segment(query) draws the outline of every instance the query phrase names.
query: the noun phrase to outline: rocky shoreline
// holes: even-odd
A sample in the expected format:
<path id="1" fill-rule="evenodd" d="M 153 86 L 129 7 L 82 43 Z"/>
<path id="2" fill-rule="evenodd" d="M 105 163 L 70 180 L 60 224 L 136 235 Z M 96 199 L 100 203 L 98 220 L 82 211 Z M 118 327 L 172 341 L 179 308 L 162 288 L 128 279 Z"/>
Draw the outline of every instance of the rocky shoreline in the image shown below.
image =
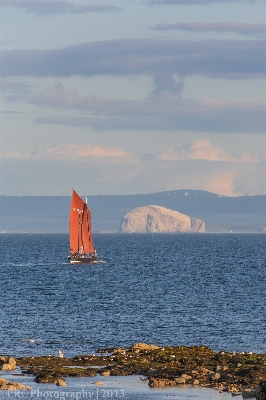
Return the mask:
<path id="1" fill-rule="evenodd" d="M 0 370 L 5 371 L 15 370 L 19 366 L 22 374 L 32 374 L 36 383 L 52 383 L 62 386 L 66 386 L 65 377 L 96 377 L 99 373 L 102 377 L 109 376 L 125 376 L 134 374 L 140 375 L 140 379 L 147 381 L 149 387 L 164 387 L 184 385 L 189 385 L 207 387 L 219 390 L 221 392 L 230 392 L 234 396 L 240 395 L 244 398 L 255 398 L 259 400 L 266 400 L 266 354 L 244 353 L 232 353 L 225 351 L 216 352 L 206 346 L 195 346 L 189 347 L 181 346 L 175 347 L 171 346 L 161 347 L 142 343 L 138 343 L 128 348 L 114 348 L 98 349 L 97 354 L 81 355 L 71 358 L 64 358 L 52 356 L 28 357 L 17 358 L 11 357 L 0 357 Z M 4 379 L 0 379 L 0 390 L 15 390 L 16 382 L 9 382 Z M 31 389 L 27 387 L 23 389 Z"/>

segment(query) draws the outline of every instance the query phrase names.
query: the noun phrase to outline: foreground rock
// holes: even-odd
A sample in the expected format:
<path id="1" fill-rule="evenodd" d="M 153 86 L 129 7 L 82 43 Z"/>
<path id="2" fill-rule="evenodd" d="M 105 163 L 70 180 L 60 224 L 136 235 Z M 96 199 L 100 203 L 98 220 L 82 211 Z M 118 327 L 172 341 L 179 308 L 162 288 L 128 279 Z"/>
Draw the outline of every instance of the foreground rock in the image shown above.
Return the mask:
<path id="1" fill-rule="evenodd" d="M 61 378 L 62 379 L 57 379 L 56 384 L 58 386 L 66 386 L 66 381 L 65 380 Z"/>
<path id="2" fill-rule="evenodd" d="M 256 399 L 259 400 L 266 400 L 266 381 L 262 381 L 264 382 L 260 382 L 260 383 L 256 389 Z"/>
<path id="3" fill-rule="evenodd" d="M 59 385 L 58 382 L 60 382 L 60 386 L 64 385 L 63 378 L 70 377 L 95 377 L 98 369 L 90 368 L 90 366 L 99 365 L 104 365 L 105 361 L 103 357 L 98 360 L 92 355 L 89 356 L 85 355 L 81 355 L 73 358 L 64 358 L 52 356 L 30 357 L 17 358 L 17 363 L 21 368 L 23 373 L 31 374 L 35 376 L 34 380 L 38 383 L 50 383 Z"/>
<path id="4" fill-rule="evenodd" d="M 9 390 L 7 391 L 16 390 L 31 390 L 31 388 L 22 384 L 21 384 L 17 382 L 9 382 L 8 380 L 1 378 L 0 379 L 0 390 Z"/>
<path id="5" fill-rule="evenodd" d="M 9 370 L 15 370 L 16 368 L 16 360 L 12 357 L 0 357 L 0 370 L 6 371 Z"/>
<path id="6" fill-rule="evenodd" d="M 144 351 L 149 350 L 156 350 L 160 349 L 160 347 L 155 345 L 152 345 L 144 343 L 137 343 L 131 346 L 131 350 L 135 351 L 136 352 L 140 351 L 140 350 Z"/>
<path id="7" fill-rule="evenodd" d="M 205 232 L 205 223 L 197 219 L 163 207 L 154 205 L 150 205 L 148 206 L 136 208 L 125 215 L 120 226 L 120 232 L 125 233 L 170 233 L 185 232 L 189 233 L 198 232 Z"/>
<path id="8" fill-rule="evenodd" d="M 180 346 L 176 347 L 172 346 L 162 347 L 142 343 L 138 343 L 128 348 L 108 348 L 98 350 L 98 355 L 82 355 L 72 358 L 47 357 L 17 358 L 17 364 L 22 368 L 22 372 L 34 375 L 37 383 L 55 383 L 66 377 L 96 376 L 98 372 L 102 377 L 111 376 L 122 376 L 136 374 L 146 376 L 142 380 L 147 381 L 151 387 L 180 386 L 188 384 L 196 386 L 198 385 L 217 389 L 224 392 L 230 392 L 234 395 L 242 394 L 243 398 L 250 398 L 256 396 L 258 400 L 266 400 L 266 354 L 217 352 L 205 346 L 194 346 L 190 347 Z"/>

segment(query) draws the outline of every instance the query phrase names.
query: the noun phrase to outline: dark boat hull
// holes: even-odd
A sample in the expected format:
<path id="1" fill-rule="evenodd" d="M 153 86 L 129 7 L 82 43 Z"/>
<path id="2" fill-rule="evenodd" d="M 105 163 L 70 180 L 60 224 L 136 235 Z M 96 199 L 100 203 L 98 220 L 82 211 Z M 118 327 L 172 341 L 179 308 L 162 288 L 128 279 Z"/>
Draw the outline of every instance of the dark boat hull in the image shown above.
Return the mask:
<path id="1" fill-rule="evenodd" d="M 97 255 L 96 255 L 89 257 L 84 257 L 77 255 L 71 256 L 73 255 L 69 256 L 68 257 L 68 261 L 72 264 L 89 264 L 96 263 L 98 259 Z"/>

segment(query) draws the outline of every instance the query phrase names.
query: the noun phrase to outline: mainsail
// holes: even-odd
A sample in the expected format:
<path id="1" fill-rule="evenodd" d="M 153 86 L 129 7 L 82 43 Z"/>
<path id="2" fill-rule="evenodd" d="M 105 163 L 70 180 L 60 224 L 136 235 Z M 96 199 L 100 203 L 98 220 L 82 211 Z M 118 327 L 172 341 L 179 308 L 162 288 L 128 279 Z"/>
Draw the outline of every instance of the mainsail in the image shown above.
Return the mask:
<path id="1" fill-rule="evenodd" d="M 72 194 L 72 198 L 70 208 L 70 250 L 72 255 L 77 254 L 83 255 L 95 252 L 92 236 L 91 223 L 91 212 L 87 205 L 77 193 L 73 190 Z"/>

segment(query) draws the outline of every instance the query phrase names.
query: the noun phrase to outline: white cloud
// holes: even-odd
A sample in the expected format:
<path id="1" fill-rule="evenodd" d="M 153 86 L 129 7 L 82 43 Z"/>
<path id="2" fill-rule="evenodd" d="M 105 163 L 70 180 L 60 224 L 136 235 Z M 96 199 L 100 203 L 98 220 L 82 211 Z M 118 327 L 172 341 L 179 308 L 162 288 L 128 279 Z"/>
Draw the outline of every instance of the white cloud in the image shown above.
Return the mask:
<path id="1" fill-rule="evenodd" d="M 6 158 L 13 159 L 11 158 L 32 159 L 40 160 L 43 159 L 64 160 L 68 160 L 75 161 L 73 160 L 82 161 L 91 160 L 91 156 L 95 159 L 98 158 L 102 159 L 107 158 L 121 159 L 122 158 L 132 158 L 132 156 L 120 148 L 115 148 L 104 146 L 94 145 L 86 143 L 74 143 L 70 144 L 61 144 L 47 148 L 43 149 L 39 149 L 30 154 L 22 155 L 15 151 L 3 153 L 0 158 Z"/>
<path id="2" fill-rule="evenodd" d="M 178 149 L 169 149 L 155 154 L 138 157 L 128 153 L 120 148 L 77 143 L 66 145 L 58 145 L 44 149 L 40 149 L 31 154 L 23 155 L 16 152 L 9 152 L 1 156 L 1 165 L 5 172 L 2 176 L 2 192 L 11 193 L 16 187 L 16 193 L 25 194 L 25 188 L 34 188 L 34 194 L 42 194 L 46 192 L 51 194 L 68 193 L 72 186 L 90 188 L 90 194 L 145 193 L 165 190 L 186 189 L 193 189 L 206 190 L 229 196 L 233 196 L 238 194 L 254 192 L 258 194 L 265 194 L 266 152 L 259 152 L 236 154 L 232 154 L 206 140 L 200 139 Z"/>
<path id="3" fill-rule="evenodd" d="M 0 158 L 12 159 L 15 158 L 22 158 L 27 157 L 29 156 L 24 156 L 19 153 L 20 152 L 14 151 L 10 151 L 0 154 Z"/>
<path id="4" fill-rule="evenodd" d="M 196 159 L 218 161 L 234 161 L 234 157 L 231 154 L 227 153 L 222 149 L 212 145 L 211 141 L 199 139 L 191 143 L 180 148 L 172 149 L 171 148 L 165 151 L 158 154 L 159 159 L 166 160 L 175 160 Z"/>
<path id="5" fill-rule="evenodd" d="M 236 178 L 236 175 L 234 171 L 227 171 L 225 172 L 219 173 L 214 176 L 210 177 L 209 178 L 206 183 L 206 187 L 208 191 L 215 193 L 222 194 L 228 196 L 233 196 L 234 194 L 234 182 Z"/>
<path id="6" fill-rule="evenodd" d="M 153 159 L 165 161 L 186 160 L 207 160 L 219 162 L 247 163 L 251 163 L 262 159 L 266 159 L 266 152 L 257 152 L 237 154 L 233 154 L 225 151 L 221 148 L 213 145 L 210 140 L 198 139 L 179 148 L 169 148 L 156 154 L 151 154 L 143 155 L 144 159 Z"/>
<path id="7" fill-rule="evenodd" d="M 126 152 L 120 148 L 102 147 L 102 146 L 80 143 L 74 143 L 72 144 L 63 144 L 55 146 L 45 149 L 38 150 L 32 153 L 31 156 L 44 158 L 63 159 L 74 159 L 78 160 L 85 159 L 91 157 L 107 157 L 122 158 L 127 156 Z"/>

